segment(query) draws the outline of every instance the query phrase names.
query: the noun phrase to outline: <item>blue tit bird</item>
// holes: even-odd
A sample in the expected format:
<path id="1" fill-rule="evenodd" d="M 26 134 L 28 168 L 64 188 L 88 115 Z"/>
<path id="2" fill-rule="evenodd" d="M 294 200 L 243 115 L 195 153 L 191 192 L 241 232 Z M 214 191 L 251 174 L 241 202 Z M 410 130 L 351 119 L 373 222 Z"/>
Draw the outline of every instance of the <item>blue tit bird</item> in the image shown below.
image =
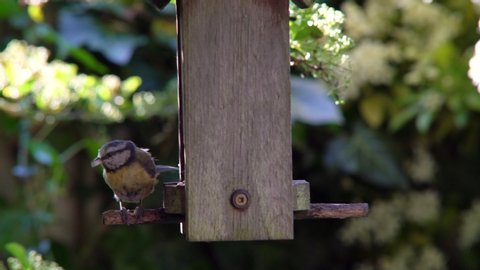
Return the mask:
<path id="1" fill-rule="evenodd" d="M 103 176 L 106 183 L 112 190 L 120 208 L 123 222 L 127 224 L 127 210 L 121 203 L 134 203 L 138 204 L 134 212 L 138 220 L 143 215 L 142 200 L 152 193 L 156 184 L 158 183 L 157 176 L 162 172 L 174 170 L 179 170 L 175 167 L 162 165 L 156 165 L 148 149 L 137 147 L 132 141 L 126 140 L 113 140 L 103 145 L 100 149 L 97 156 L 91 163 L 92 168 L 102 164 L 103 170 Z"/>

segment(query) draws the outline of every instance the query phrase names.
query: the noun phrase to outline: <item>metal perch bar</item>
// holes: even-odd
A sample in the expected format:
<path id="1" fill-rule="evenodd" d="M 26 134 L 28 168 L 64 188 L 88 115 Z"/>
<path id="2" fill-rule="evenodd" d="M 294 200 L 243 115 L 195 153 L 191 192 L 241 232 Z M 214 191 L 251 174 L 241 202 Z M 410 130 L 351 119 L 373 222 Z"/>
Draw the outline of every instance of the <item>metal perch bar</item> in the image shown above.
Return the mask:
<path id="1" fill-rule="evenodd" d="M 299 211 L 295 211 L 294 214 L 295 219 L 318 219 L 335 218 L 340 219 L 356 217 L 362 217 L 368 215 L 368 204 L 366 203 L 340 204 L 328 203 L 312 203 L 309 210 Z M 128 211 L 127 215 L 128 221 L 128 225 L 138 224 L 161 223 L 177 223 L 184 222 L 184 216 L 179 214 L 166 214 L 164 208 L 157 209 L 145 209 L 142 217 L 137 220 L 137 218 L 132 211 Z M 121 215 L 121 211 L 117 210 L 110 210 L 103 213 L 103 223 L 106 225 L 124 225 Z"/>

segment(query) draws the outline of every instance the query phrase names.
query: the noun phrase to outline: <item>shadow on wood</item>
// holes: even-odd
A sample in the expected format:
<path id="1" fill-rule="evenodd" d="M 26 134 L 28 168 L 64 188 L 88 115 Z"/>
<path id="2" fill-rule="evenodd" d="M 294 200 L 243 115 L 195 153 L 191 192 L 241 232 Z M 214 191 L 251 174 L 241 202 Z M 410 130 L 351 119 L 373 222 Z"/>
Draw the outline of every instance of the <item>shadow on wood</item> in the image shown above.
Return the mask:
<path id="1" fill-rule="evenodd" d="M 173 214 L 166 214 L 164 208 L 160 208 L 158 209 L 145 209 L 142 217 L 137 218 L 132 210 L 127 210 L 127 224 L 123 223 L 122 218 L 122 214 L 120 210 L 110 210 L 103 212 L 102 216 L 103 218 L 103 224 L 110 225 L 124 225 L 145 224 L 158 223 L 162 224 L 169 223 L 181 223 L 184 219 L 183 215 Z"/>

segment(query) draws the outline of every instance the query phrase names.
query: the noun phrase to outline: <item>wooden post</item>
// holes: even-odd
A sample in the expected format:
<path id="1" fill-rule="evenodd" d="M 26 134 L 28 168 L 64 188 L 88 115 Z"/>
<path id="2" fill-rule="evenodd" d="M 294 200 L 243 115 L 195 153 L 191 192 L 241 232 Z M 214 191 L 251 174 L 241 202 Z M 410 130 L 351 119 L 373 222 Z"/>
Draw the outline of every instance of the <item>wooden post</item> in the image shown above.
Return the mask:
<path id="1" fill-rule="evenodd" d="M 294 187 L 293 193 L 294 211 L 298 211 L 309 210 L 310 208 L 310 187 L 309 183 L 305 180 L 293 180 L 293 189 Z"/>
<path id="2" fill-rule="evenodd" d="M 165 213 L 170 214 L 185 214 L 185 190 L 184 192 L 185 187 L 183 182 L 178 183 L 176 182 L 172 182 L 170 183 L 164 183 L 163 189 L 164 201 L 164 205 Z"/>
<path id="3" fill-rule="evenodd" d="M 181 163 L 183 179 L 186 183 L 186 237 L 191 241 L 293 239 L 293 222 L 290 107 L 288 0 L 177 0 L 179 45 L 179 82 Z"/>

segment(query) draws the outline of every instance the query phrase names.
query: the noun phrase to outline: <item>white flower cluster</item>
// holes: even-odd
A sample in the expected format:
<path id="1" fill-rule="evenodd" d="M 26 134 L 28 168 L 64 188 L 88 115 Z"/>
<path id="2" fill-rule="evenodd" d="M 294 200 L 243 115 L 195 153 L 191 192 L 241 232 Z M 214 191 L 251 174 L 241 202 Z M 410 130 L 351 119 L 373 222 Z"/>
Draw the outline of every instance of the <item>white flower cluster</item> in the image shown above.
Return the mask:
<path id="1" fill-rule="evenodd" d="M 27 92 L 22 89 L 23 85 L 36 78 L 37 74 L 41 72 L 48 59 L 49 55 L 48 50 L 42 47 L 27 46 L 26 42 L 13 40 L 0 55 L 0 88 L 5 97 L 16 100 L 24 96 Z"/>
<path id="2" fill-rule="evenodd" d="M 26 269 L 24 264 L 28 262 L 28 265 L 26 265 L 27 269 L 38 270 L 63 270 L 63 268 L 56 263 L 44 260 L 41 255 L 34 251 L 29 251 L 25 259 L 28 261 L 24 262 L 26 261 L 20 261 L 20 259 L 13 257 L 8 258 L 7 261 L 10 268 L 10 269 L 15 270 L 22 270 Z"/>
<path id="3" fill-rule="evenodd" d="M 346 98 L 354 98 L 358 96 L 362 86 L 369 84 L 374 85 L 390 83 L 393 78 L 403 80 L 402 82 L 408 85 L 414 86 L 436 78 L 440 76 L 434 61 L 434 52 L 449 42 L 459 32 L 460 17 L 439 5 L 428 1 L 414 0 L 369 0 L 361 7 L 352 2 L 348 2 L 342 6 L 346 16 L 345 26 L 347 34 L 353 37 L 357 45 L 351 54 L 352 77 L 350 89 L 346 94 Z M 395 65 L 401 63 L 412 65 L 407 73 L 403 70 L 396 70 Z"/>
<path id="4" fill-rule="evenodd" d="M 475 46 L 475 50 L 473 55 L 469 62 L 469 68 L 468 75 L 472 81 L 475 86 L 477 87 L 477 90 L 480 94 L 480 41 L 478 41 Z"/>
<path id="5" fill-rule="evenodd" d="M 344 16 L 342 12 L 329 7 L 324 4 L 315 3 L 311 8 L 305 9 L 300 9 L 291 4 L 290 9 L 290 41 L 292 64 L 301 70 L 304 74 L 321 79 L 329 85 L 334 92 L 343 89 L 348 84 L 350 72 L 347 52 L 353 45 L 352 39 L 343 33 Z"/>
<path id="6" fill-rule="evenodd" d="M 408 223 L 420 225 L 426 225 L 438 218 L 440 211 L 440 201 L 437 193 L 433 191 L 425 191 L 421 192 L 412 192 L 395 196 L 391 201 L 376 201 L 372 206 L 368 217 L 360 219 L 353 219 L 348 222 L 341 232 L 341 236 L 342 240 L 348 243 L 361 243 L 365 245 L 384 245 L 393 242 L 398 237 L 403 224 Z"/>
<path id="7" fill-rule="evenodd" d="M 344 228 L 343 228 L 341 236 L 343 241 L 350 243 L 360 242 L 366 245 L 372 245 L 373 243 L 384 244 L 391 242 L 398 234 L 401 224 L 401 216 L 395 202 L 375 202 L 371 208 L 368 217 L 359 219 L 350 220 Z"/>
<path id="8" fill-rule="evenodd" d="M 123 81 L 115 75 L 105 75 L 101 77 L 83 74 L 78 74 L 78 66 L 58 60 L 48 61 L 49 51 L 45 48 L 28 45 L 25 41 L 11 40 L 4 51 L 0 52 L 0 103 L 0 109 L 5 111 L 14 116 L 20 116 L 31 113 L 37 121 L 42 121 L 55 115 L 59 118 L 64 117 L 87 117 L 91 119 L 114 121 L 118 122 L 123 120 L 131 106 L 125 103 L 128 97 L 135 96 L 135 92 L 141 83 L 141 78 L 133 76 Z M 77 105 L 85 107 L 81 115 L 76 113 Z"/>
<path id="9" fill-rule="evenodd" d="M 390 257 L 385 257 L 380 260 L 380 265 L 379 269 L 384 270 L 441 270 L 446 269 L 446 261 L 444 255 L 435 246 L 427 245 L 419 248 L 415 248 L 411 246 L 405 246 L 400 250 Z"/>
<path id="10" fill-rule="evenodd" d="M 475 86 L 477 87 L 477 90 L 480 94 L 480 41 L 478 41 L 475 45 L 474 55 L 472 57 L 469 62 L 469 68 L 468 75 L 472 81 Z M 476 8 L 480 7 L 480 0 L 472 0 L 472 2 L 478 7 Z M 478 23 L 478 27 L 480 30 L 480 20 Z"/>
<path id="11" fill-rule="evenodd" d="M 378 41 L 366 41 L 359 44 L 355 48 L 350 55 L 350 61 L 352 73 L 351 80 L 349 86 L 341 96 L 346 99 L 356 99 L 359 93 L 358 87 L 367 83 L 376 84 L 387 84 L 391 82 L 395 74 L 395 70 L 390 63 L 394 53 L 391 47 L 386 46 Z"/>
<path id="12" fill-rule="evenodd" d="M 412 159 L 406 162 L 405 166 L 408 173 L 413 180 L 418 183 L 428 183 L 432 181 L 434 177 L 436 170 L 436 163 L 432 155 L 428 151 L 425 147 L 420 146 L 416 146 L 414 150 Z"/>
<path id="13" fill-rule="evenodd" d="M 463 214 L 463 219 L 462 224 L 460 228 L 460 236 L 459 243 L 461 247 L 467 249 L 478 243 L 480 240 L 480 201 L 473 202 L 473 204 L 470 210 L 469 210 Z"/>
<path id="14" fill-rule="evenodd" d="M 422 192 L 412 192 L 408 194 L 404 197 L 405 202 L 404 211 L 405 219 L 410 222 L 415 224 L 422 225 L 426 225 L 431 222 L 438 218 L 440 213 L 440 201 L 437 193 L 432 191 L 424 191 Z"/>
<path id="15" fill-rule="evenodd" d="M 357 41 L 364 38 L 377 38 L 388 34 L 391 29 L 391 24 L 394 20 L 396 15 L 396 7 L 398 1 L 392 0 L 371 0 L 366 2 L 363 8 L 352 2 L 346 2 L 342 8 L 346 16 L 345 24 L 347 31 L 352 38 Z"/>
<path id="16" fill-rule="evenodd" d="M 356 269 L 367 270 L 371 269 L 390 270 L 441 270 L 446 269 L 446 259 L 440 250 L 430 244 L 421 234 L 413 234 L 418 236 L 420 241 L 398 241 L 399 237 L 404 234 L 405 225 L 412 224 L 418 227 L 427 226 L 439 218 L 440 210 L 440 201 L 437 193 L 433 191 L 424 191 L 420 192 L 411 192 L 404 194 L 397 195 L 390 200 L 374 202 L 372 206 L 368 217 L 360 219 L 354 219 L 350 220 L 341 232 L 341 239 L 349 244 L 356 243 L 374 247 L 384 247 L 390 244 L 395 244 L 389 246 L 392 252 L 382 253 L 388 255 L 382 255 L 374 265 L 369 262 L 363 262 L 356 267 Z M 480 235 L 480 226 L 477 226 L 477 239 Z M 478 208 L 478 219 L 480 219 L 480 202 Z"/>

